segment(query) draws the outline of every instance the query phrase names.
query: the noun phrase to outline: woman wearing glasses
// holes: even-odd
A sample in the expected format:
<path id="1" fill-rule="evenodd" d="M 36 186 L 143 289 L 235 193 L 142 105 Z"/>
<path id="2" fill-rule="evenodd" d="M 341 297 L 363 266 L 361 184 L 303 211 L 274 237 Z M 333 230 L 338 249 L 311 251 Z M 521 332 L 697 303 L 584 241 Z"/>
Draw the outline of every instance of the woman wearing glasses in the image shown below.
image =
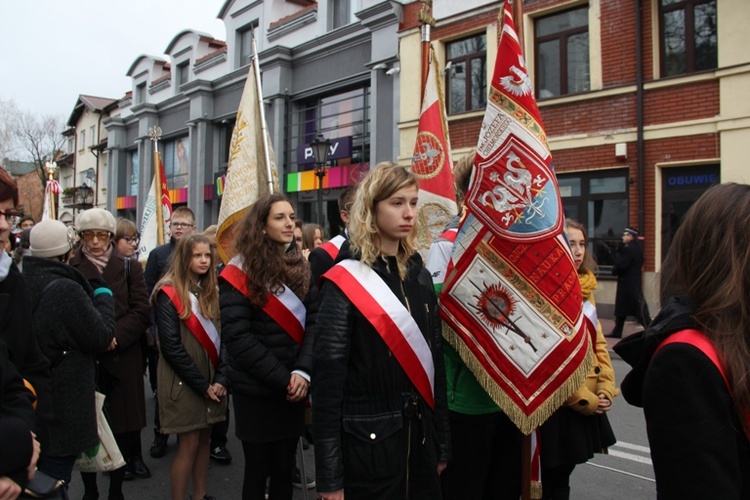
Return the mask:
<path id="1" fill-rule="evenodd" d="M 137 259 L 138 250 L 140 241 L 140 235 L 136 226 L 132 221 L 124 218 L 118 218 L 117 220 L 115 238 L 115 245 L 122 256 L 128 258 Z"/>
<path id="2" fill-rule="evenodd" d="M 115 336 L 116 346 L 114 350 L 99 356 L 99 390 L 107 396 L 105 405 L 112 430 L 121 452 L 128 463 L 132 463 L 140 431 L 146 424 L 143 378 L 144 366 L 142 340 L 150 321 L 150 310 L 141 265 L 126 265 L 126 259 L 117 248 L 113 240 L 116 229 L 115 219 L 107 210 L 94 208 L 83 212 L 77 218 L 76 229 L 83 242 L 69 262 L 88 278 L 102 278 L 114 294 L 116 319 Z M 122 499 L 122 484 L 127 468 L 122 468 L 110 473 L 109 499 Z M 94 473 L 82 475 L 86 491 L 84 499 L 99 498 Z M 148 477 L 150 472 L 141 476 Z"/>

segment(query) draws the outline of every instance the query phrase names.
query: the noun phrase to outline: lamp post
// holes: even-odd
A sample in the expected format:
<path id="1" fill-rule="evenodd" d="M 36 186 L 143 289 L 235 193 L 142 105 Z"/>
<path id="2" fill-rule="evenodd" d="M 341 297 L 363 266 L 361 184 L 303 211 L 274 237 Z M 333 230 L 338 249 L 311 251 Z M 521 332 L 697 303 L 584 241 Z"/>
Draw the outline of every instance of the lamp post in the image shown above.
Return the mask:
<path id="1" fill-rule="evenodd" d="M 312 149 L 315 165 L 315 174 L 318 179 L 317 208 L 316 221 L 322 228 L 322 195 L 323 179 L 326 174 L 326 166 L 331 143 L 329 139 L 324 138 L 322 134 L 318 134 L 315 140 L 310 143 Z"/>

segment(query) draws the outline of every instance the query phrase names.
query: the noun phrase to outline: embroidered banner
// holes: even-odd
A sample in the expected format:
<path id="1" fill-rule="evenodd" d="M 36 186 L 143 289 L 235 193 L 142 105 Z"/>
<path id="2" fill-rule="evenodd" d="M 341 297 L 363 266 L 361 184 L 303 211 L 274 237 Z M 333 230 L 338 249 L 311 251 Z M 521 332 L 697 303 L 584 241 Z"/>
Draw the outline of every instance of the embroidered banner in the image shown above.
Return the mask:
<path id="1" fill-rule="evenodd" d="M 465 202 L 468 213 L 461 224 L 440 299 L 441 313 L 447 324 L 444 334 L 488 393 L 524 434 L 529 434 L 547 419 L 584 380 L 592 360 L 588 322 L 583 319 L 581 290 L 571 253 L 562 232 L 564 220 L 560 196 L 543 127 L 514 27 L 509 1 L 505 3 L 502 32 L 486 111 L 478 143 L 475 168 Z"/>

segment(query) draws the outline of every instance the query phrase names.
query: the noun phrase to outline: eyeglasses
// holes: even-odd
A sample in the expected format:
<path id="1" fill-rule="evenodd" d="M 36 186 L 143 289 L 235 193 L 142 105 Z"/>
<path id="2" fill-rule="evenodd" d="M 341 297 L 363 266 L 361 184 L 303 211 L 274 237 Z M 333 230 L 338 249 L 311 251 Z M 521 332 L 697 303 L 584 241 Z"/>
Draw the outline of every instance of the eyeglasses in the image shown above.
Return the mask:
<path id="1" fill-rule="evenodd" d="M 136 236 L 132 237 L 126 237 L 128 236 L 121 238 L 124 240 L 129 244 L 133 244 L 138 245 L 140 241 L 140 237 Z"/>
<path id="2" fill-rule="evenodd" d="M 12 210 L 9 210 L 5 211 L 0 211 L 0 216 L 5 217 L 6 221 L 10 221 L 11 218 L 17 217 L 21 217 L 23 214 L 20 212 Z"/>
<path id="3" fill-rule="evenodd" d="M 85 231 L 81 233 L 83 239 L 87 242 L 92 242 L 96 237 L 99 241 L 104 242 L 109 241 L 110 237 L 110 232 L 101 232 Z"/>
<path id="4" fill-rule="evenodd" d="M 190 223 L 172 222 L 171 221 L 170 226 L 171 227 L 181 229 L 194 227 L 194 224 Z"/>

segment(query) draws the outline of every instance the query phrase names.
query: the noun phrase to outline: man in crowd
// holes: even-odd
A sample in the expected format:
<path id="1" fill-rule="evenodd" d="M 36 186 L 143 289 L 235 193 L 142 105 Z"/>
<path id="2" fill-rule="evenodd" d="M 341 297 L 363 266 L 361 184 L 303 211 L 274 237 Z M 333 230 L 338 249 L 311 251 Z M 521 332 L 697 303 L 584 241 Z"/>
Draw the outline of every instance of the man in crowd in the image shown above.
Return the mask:
<path id="1" fill-rule="evenodd" d="M 613 329 L 606 337 L 621 338 L 624 325 L 627 316 L 635 316 L 636 320 L 646 328 L 651 322 L 649 311 L 642 292 L 642 267 L 644 263 L 644 257 L 640 246 L 637 240 L 638 236 L 638 230 L 628 227 L 623 231 L 622 244 L 618 250 L 618 257 L 611 272 L 617 277 L 617 286 L 615 304 L 615 325 Z"/>
<path id="2" fill-rule="evenodd" d="M 340 216 L 345 225 L 344 229 L 334 238 L 312 250 L 308 258 L 310 264 L 314 282 L 318 285 L 321 276 L 333 266 L 343 243 L 348 240 L 349 212 L 355 200 L 357 185 L 350 185 L 341 194 L 338 199 L 338 207 L 340 212 Z"/>

